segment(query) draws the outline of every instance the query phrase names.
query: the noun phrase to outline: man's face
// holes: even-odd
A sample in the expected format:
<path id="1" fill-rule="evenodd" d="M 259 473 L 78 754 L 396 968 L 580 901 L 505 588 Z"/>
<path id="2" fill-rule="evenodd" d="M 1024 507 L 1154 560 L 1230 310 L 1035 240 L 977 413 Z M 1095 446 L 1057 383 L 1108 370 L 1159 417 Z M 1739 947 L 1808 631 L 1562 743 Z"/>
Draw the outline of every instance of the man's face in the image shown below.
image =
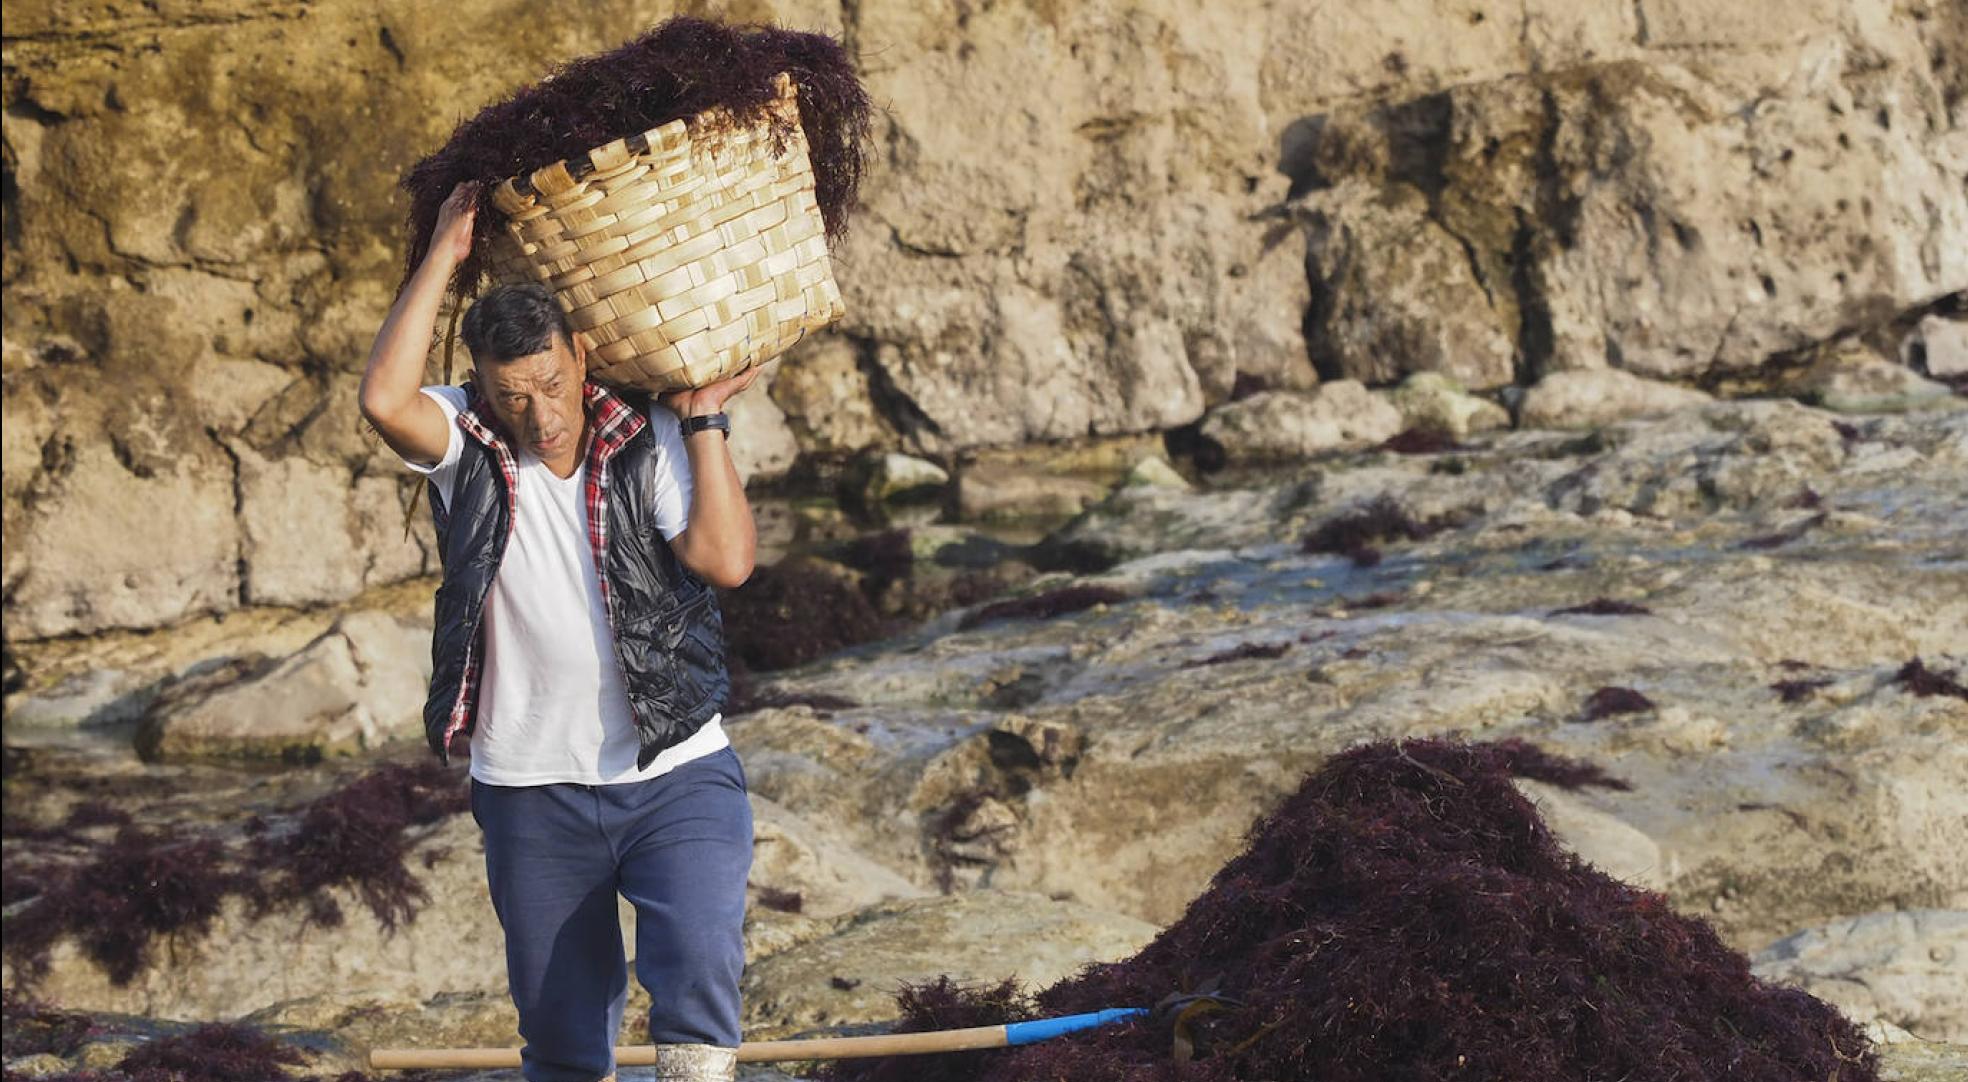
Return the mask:
<path id="1" fill-rule="evenodd" d="M 579 452 L 586 425 L 583 390 L 586 348 L 577 340 L 572 346 L 557 335 L 548 350 L 524 357 L 475 365 L 479 391 L 508 435 L 550 466 L 571 464 Z"/>

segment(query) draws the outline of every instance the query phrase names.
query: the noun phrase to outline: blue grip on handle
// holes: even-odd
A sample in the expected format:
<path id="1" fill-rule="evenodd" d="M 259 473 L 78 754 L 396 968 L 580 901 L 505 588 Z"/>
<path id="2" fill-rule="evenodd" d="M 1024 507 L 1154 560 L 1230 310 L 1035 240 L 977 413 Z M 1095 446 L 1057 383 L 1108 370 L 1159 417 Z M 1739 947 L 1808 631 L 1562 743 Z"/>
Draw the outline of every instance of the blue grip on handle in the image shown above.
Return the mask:
<path id="1" fill-rule="evenodd" d="M 1147 1015 L 1148 1011 L 1142 1008 L 1113 1008 L 1094 1012 L 1053 1018 L 1005 1024 L 1007 1045 L 1016 1046 L 1034 1043 L 1067 1034 Z"/>

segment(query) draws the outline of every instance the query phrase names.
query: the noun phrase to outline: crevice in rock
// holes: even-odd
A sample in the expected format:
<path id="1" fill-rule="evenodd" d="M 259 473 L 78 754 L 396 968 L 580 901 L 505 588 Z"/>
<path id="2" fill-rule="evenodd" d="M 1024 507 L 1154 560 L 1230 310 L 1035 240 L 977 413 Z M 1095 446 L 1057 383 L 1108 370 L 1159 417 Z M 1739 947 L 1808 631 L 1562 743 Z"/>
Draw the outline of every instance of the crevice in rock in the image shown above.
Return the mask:
<path id="1" fill-rule="evenodd" d="M 1718 335 L 1703 372 L 1710 373 L 1718 371 L 1723 353 L 1726 349 L 1743 312 L 1743 306 L 1739 304 L 1733 308 L 1729 318 L 1724 327 Z"/>
<path id="2" fill-rule="evenodd" d="M 379 28 L 378 39 L 381 46 L 391 56 L 399 70 L 403 70 L 406 66 L 406 56 L 388 26 L 384 25 Z"/>
<path id="3" fill-rule="evenodd" d="M 1519 318 L 1515 380 L 1518 386 L 1529 386 L 1547 373 L 1555 353 L 1555 333 L 1550 304 L 1537 271 L 1539 230 L 1550 230 L 1561 247 L 1570 247 L 1578 208 L 1560 196 L 1556 144 L 1561 113 L 1555 93 L 1547 86 L 1540 95 L 1541 115 L 1533 167 L 1535 183 L 1531 209 L 1516 208 L 1516 224 L 1508 261 Z"/>
<path id="4" fill-rule="evenodd" d="M 866 75 L 867 67 L 860 53 L 861 0 L 840 0 L 841 31 L 840 40 L 846 52 L 853 60 L 855 65 Z"/>
<path id="5" fill-rule="evenodd" d="M 155 469 L 141 461 L 126 441 L 115 431 L 111 431 L 107 442 L 112 455 L 124 469 L 139 479 L 148 480 L 155 478 Z"/>
<path id="6" fill-rule="evenodd" d="M 207 431 L 226 458 L 232 469 L 233 510 L 238 548 L 235 558 L 235 603 L 242 607 L 249 605 L 249 566 L 246 554 L 246 528 L 244 508 L 245 501 L 242 459 L 233 446 L 216 432 Z"/>
<path id="7" fill-rule="evenodd" d="M 900 250 L 910 255 L 926 258 L 941 259 L 963 258 L 964 253 L 953 250 L 928 247 L 905 240 L 894 226 L 890 224 L 889 229 L 892 244 Z"/>
<path id="8" fill-rule="evenodd" d="M 45 127 L 54 127 L 71 119 L 68 115 L 45 106 L 31 97 L 24 94 L 6 107 L 5 115 L 16 122 L 29 122 Z"/>
<path id="9" fill-rule="evenodd" d="M 22 489 L 21 504 L 23 510 L 33 511 L 54 483 L 72 471 L 75 461 L 75 444 L 71 432 L 57 431 L 49 436 L 41 445 L 39 467 Z"/>
<path id="10" fill-rule="evenodd" d="M 1409 182 L 1427 198 L 1427 219 L 1456 241 L 1463 252 L 1471 274 L 1493 312 L 1497 309 L 1497 295 L 1475 243 L 1454 225 L 1443 207 L 1443 196 L 1449 185 L 1446 169 L 1452 136 L 1455 103 L 1449 93 L 1440 91 L 1388 109 L 1377 122 L 1388 140 L 1391 179 Z"/>
<path id="11" fill-rule="evenodd" d="M 1301 331 L 1310 361 L 1321 382 L 1330 382 L 1347 378 L 1336 352 L 1328 347 L 1327 330 L 1336 307 L 1333 291 L 1324 284 L 1344 275 L 1348 258 L 1342 246 L 1334 266 L 1326 268 L 1320 256 L 1333 248 L 1322 239 L 1333 227 L 1325 215 L 1316 215 L 1307 225 L 1306 252 L 1304 263 L 1309 290 L 1309 299 L 1301 324 Z"/>
<path id="12" fill-rule="evenodd" d="M 0 232 L 8 249 L 18 251 L 22 242 L 22 229 L 18 172 L 19 165 L 13 144 L 10 140 L 4 146 L 4 158 L 0 160 L 0 207 L 5 211 L 0 216 Z M 5 117 L 14 124 L 34 124 L 45 128 L 57 126 L 69 119 L 66 115 L 47 108 L 23 94 L 5 108 Z"/>
<path id="13" fill-rule="evenodd" d="M 1535 271 L 1535 226 L 1521 209 L 1517 212 L 1518 224 L 1514 233 L 1510 258 L 1512 284 L 1520 319 L 1514 376 L 1516 385 L 1528 387 L 1545 374 L 1555 350 L 1553 323 L 1548 301 Z"/>
<path id="14" fill-rule="evenodd" d="M 906 442 L 919 447 L 932 442 L 940 442 L 945 433 L 932 417 L 909 395 L 900 388 L 879 361 L 879 344 L 873 337 L 849 335 L 848 339 L 855 347 L 856 365 L 868 382 L 870 398 L 876 411 Z"/>

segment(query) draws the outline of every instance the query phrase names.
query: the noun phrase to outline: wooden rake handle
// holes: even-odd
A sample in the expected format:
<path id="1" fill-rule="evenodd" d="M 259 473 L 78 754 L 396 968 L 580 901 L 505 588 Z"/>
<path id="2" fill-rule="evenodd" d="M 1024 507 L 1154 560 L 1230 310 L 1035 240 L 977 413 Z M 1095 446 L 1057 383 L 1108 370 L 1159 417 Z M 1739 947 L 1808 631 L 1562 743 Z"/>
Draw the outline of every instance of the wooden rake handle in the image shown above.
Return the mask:
<path id="1" fill-rule="evenodd" d="M 916 1033 L 756 1042 L 746 1042 L 738 1048 L 738 1062 L 752 1063 L 843 1059 L 953 1052 L 1019 1046 L 1148 1014 L 1139 1008 L 1117 1008 L 1084 1014 L 1001 1025 Z M 519 1049 L 374 1049 L 368 1059 L 372 1070 L 515 1068 L 522 1064 Z M 649 1066 L 655 1062 L 654 1045 L 620 1046 L 616 1051 L 616 1063 L 622 1066 Z"/>

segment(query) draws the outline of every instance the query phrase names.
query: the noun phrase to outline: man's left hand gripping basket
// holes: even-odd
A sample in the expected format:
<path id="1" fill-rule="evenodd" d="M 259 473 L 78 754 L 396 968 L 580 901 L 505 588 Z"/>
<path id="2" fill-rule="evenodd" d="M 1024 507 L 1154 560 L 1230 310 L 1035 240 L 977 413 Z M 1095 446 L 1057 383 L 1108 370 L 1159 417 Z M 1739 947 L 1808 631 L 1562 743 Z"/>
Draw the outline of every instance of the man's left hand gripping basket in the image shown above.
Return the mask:
<path id="1" fill-rule="evenodd" d="M 573 327 L 591 341 L 590 374 L 599 381 L 654 392 L 704 385 L 777 357 L 807 334 L 839 319 L 845 311 L 833 274 L 793 82 L 782 73 L 776 77 L 778 122 L 740 128 L 717 109 L 608 144 L 497 185 L 491 198 L 509 220 L 493 241 L 490 272 L 499 281 L 537 281 L 556 294 Z"/>

